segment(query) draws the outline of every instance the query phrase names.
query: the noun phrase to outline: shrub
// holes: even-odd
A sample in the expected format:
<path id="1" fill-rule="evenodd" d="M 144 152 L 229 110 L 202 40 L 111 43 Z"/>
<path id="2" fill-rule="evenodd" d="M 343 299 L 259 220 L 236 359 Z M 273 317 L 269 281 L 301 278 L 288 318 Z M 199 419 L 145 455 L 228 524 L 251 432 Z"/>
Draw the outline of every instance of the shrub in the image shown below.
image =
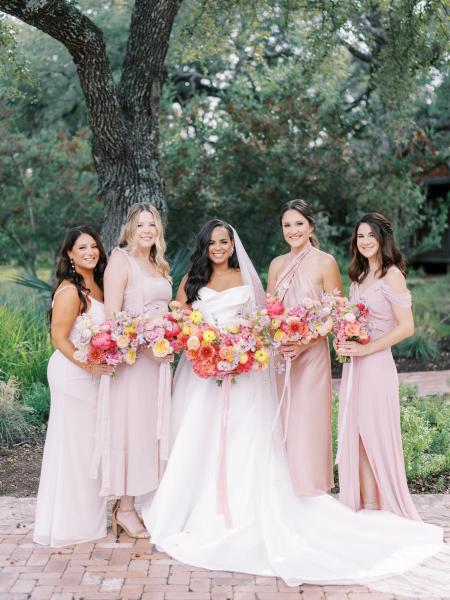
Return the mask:
<path id="1" fill-rule="evenodd" d="M 429 318 L 415 316 L 415 332 L 413 336 L 404 340 L 395 347 L 395 355 L 407 358 L 426 359 L 432 359 L 437 357 L 439 353 L 438 338 L 439 337 L 435 328 L 432 324 Z"/>
<path id="2" fill-rule="evenodd" d="M 450 406 L 444 395 L 418 397 L 415 386 L 402 384 L 400 390 L 401 425 L 405 467 L 408 480 L 418 477 L 443 474 L 450 470 Z M 335 394 L 332 410 L 332 428 L 333 450 L 335 457 L 337 448 L 338 399 Z M 335 479 L 337 482 L 337 471 L 335 471 Z"/>
<path id="3" fill-rule="evenodd" d="M 23 405 L 32 409 L 26 413 L 28 422 L 36 426 L 41 426 L 47 423 L 49 415 L 50 405 L 50 391 L 47 385 L 40 382 L 33 382 L 30 387 L 26 389 L 22 395 L 21 400 Z"/>
<path id="4" fill-rule="evenodd" d="M 36 432 L 34 428 L 27 419 L 27 415 L 32 409 L 22 404 L 19 400 L 19 390 L 17 382 L 14 378 L 9 378 L 7 382 L 0 381 L 0 447 L 8 447 L 21 442 L 28 441 L 34 441 Z"/>

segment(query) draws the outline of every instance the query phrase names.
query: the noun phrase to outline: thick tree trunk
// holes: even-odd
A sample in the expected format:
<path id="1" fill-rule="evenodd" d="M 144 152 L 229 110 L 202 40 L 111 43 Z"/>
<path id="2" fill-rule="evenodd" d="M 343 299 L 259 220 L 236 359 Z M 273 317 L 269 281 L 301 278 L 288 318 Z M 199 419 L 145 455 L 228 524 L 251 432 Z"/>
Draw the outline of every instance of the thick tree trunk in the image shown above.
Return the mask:
<path id="1" fill-rule="evenodd" d="M 111 249 L 116 243 L 129 206 L 136 202 L 152 202 L 165 218 L 166 208 L 163 182 L 160 174 L 159 155 L 159 128 L 158 119 L 165 60 L 174 19 L 183 0 L 135 0 L 120 85 L 116 85 L 113 78 L 101 30 L 68 0 L 0 0 L 0 10 L 46 33 L 66 46 L 76 65 L 82 90 L 84 95 L 93 136 L 92 153 L 99 180 L 98 193 L 104 204 L 104 220 L 102 232 L 106 248 Z"/>

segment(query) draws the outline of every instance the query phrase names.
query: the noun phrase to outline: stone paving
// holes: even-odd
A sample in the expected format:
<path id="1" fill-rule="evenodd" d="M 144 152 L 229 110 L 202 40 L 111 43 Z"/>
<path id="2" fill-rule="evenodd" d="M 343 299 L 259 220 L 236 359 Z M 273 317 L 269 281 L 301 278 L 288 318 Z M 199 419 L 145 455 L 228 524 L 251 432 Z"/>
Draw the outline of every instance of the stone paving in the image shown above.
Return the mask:
<path id="1" fill-rule="evenodd" d="M 131 540 L 124 535 L 117 545 L 111 535 L 94 543 L 85 543 L 65 548 L 52 549 L 32 543 L 32 530 L 35 502 L 34 498 L 0 497 L 0 600 L 44 599 L 75 600 L 113 599 L 118 600 L 351 600 L 384 600 L 405 599 L 408 597 L 370 591 L 364 586 L 304 585 L 292 588 L 279 579 L 272 577 L 261 577 L 238 573 L 210 571 L 182 564 L 157 551 L 148 540 Z M 423 518 L 446 528 L 446 540 L 450 541 L 450 495 L 415 495 L 414 500 Z"/>

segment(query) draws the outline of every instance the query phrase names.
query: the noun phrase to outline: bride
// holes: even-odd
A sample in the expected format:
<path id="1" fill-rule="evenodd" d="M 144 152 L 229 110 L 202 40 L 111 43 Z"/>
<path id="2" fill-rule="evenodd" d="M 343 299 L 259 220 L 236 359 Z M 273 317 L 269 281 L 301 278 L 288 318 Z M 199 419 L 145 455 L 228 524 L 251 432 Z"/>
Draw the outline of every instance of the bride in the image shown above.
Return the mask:
<path id="1" fill-rule="evenodd" d="M 435 526 L 407 519 L 382 511 L 363 511 L 355 513 L 328 495 L 313 497 L 297 497 L 292 488 L 280 433 L 274 426 L 277 403 L 276 391 L 270 370 L 241 374 L 230 388 L 230 401 L 228 415 L 223 409 L 224 390 L 213 380 L 204 380 L 195 375 L 188 361 L 181 359 L 174 382 L 171 455 L 156 495 L 143 504 L 143 517 L 154 544 L 181 562 L 214 570 L 225 570 L 280 577 L 290 586 L 306 583 L 333 584 L 362 583 L 409 570 L 442 549 L 442 530 Z M 223 221 L 213 220 L 205 224 L 198 236 L 190 271 L 181 284 L 177 299 L 200 310 L 206 321 L 220 326 L 231 323 L 238 315 L 264 304 L 264 292 L 257 274 L 234 229 Z M 221 450 L 225 451 L 227 480 L 217 483 Z"/>

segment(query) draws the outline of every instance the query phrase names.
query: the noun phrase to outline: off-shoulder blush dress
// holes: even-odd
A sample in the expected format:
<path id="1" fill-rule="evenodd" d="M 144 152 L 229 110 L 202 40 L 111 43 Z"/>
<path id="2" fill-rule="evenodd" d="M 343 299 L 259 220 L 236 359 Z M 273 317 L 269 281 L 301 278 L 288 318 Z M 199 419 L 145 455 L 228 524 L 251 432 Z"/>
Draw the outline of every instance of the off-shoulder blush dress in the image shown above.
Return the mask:
<path id="1" fill-rule="evenodd" d="M 376 480 L 380 496 L 381 508 L 411 519 L 421 520 L 408 491 L 405 471 L 400 423 L 399 389 L 398 376 L 391 349 L 387 349 L 365 356 L 352 358 L 350 363 L 344 365 L 340 395 L 338 449 L 340 500 L 355 511 L 361 509 L 359 470 L 359 439 L 361 439 Z M 372 339 L 378 339 L 390 331 L 396 324 L 392 306 L 411 307 L 411 296 L 409 291 L 401 293 L 395 291 L 379 278 L 361 295 L 357 282 L 352 284 L 350 290 L 350 299 L 355 302 L 364 301 L 369 309 L 369 316 L 373 329 Z"/>

